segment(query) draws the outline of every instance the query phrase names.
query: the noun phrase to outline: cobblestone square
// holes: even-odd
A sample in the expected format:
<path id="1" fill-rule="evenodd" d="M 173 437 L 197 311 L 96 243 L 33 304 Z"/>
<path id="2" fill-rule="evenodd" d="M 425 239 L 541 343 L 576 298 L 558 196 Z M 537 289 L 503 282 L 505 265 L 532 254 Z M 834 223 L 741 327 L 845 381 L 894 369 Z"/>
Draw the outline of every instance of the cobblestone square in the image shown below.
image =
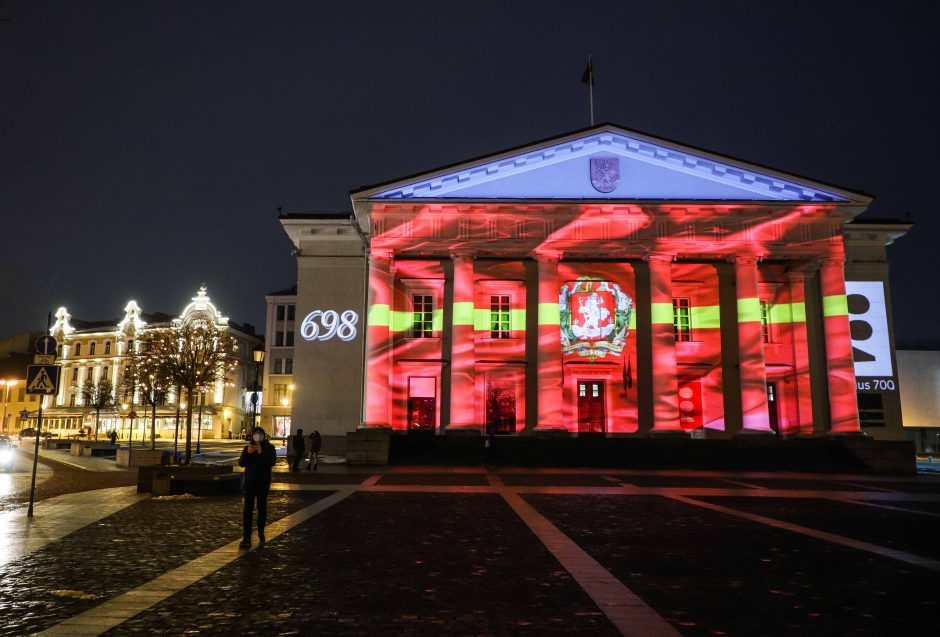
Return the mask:
<path id="1" fill-rule="evenodd" d="M 940 630 L 940 552 L 936 549 L 940 480 L 926 476 L 903 478 L 871 476 L 557 469 L 382 467 L 356 471 L 335 465 L 319 472 L 275 473 L 269 503 L 269 542 L 240 552 L 241 499 L 237 497 L 136 496 L 125 472 L 96 471 L 42 459 L 41 499 L 32 522 L 25 521 L 21 471 L 12 474 L 0 499 L 0 535 L 6 558 L 0 562 L 0 635 L 533 635 L 899 635 Z"/>

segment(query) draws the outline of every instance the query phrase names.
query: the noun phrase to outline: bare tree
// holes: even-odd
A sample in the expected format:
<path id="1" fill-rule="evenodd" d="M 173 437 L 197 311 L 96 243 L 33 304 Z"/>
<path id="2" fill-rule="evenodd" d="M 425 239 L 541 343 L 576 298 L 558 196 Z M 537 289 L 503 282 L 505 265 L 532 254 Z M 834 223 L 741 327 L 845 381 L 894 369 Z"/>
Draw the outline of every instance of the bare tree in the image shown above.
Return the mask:
<path id="1" fill-rule="evenodd" d="M 152 341 L 148 339 L 142 343 L 138 342 L 143 351 L 131 349 L 124 356 L 124 371 L 122 375 L 120 389 L 125 400 L 134 404 L 139 404 L 151 409 L 151 450 L 155 449 L 155 432 L 156 408 L 163 403 L 170 384 L 166 377 L 166 373 L 149 354 L 152 347 Z"/>
<path id="2" fill-rule="evenodd" d="M 149 336 L 150 350 L 146 355 L 165 387 L 177 387 L 186 392 L 186 431 L 185 464 L 191 463 L 191 436 L 194 399 L 201 392 L 209 389 L 220 381 L 224 381 L 234 366 L 233 352 L 235 345 L 234 340 L 230 337 L 212 321 L 197 317 L 186 322 L 177 322 L 169 329 L 153 331 Z"/>
<path id="3" fill-rule="evenodd" d="M 85 381 L 80 390 L 82 401 L 85 406 L 95 411 L 95 424 L 93 436 L 95 440 L 97 438 L 100 416 L 101 411 L 111 409 L 115 406 L 114 397 L 114 388 L 112 382 L 106 378 L 101 378 L 97 382 L 88 377 Z"/>

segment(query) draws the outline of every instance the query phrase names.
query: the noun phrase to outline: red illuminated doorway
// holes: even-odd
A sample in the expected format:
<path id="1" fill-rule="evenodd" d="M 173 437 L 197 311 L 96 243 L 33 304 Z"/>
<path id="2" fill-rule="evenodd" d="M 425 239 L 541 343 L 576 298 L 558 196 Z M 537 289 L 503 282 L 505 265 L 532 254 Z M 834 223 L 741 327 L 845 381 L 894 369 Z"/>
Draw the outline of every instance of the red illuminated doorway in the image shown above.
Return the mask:
<path id="1" fill-rule="evenodd" d="M 578 381 L 578 433 L 604 433 L 606 421 L 605 408 L 605 385 L 603 381 Z"/>
<path id="2" fill-rule="evenodd" d="M 701 379 L 697 378 L 687 378 L 685 379 L 680 379 L 678 386 L 678 402 L 680 421 L 680 426 L 686 430 L 700 429 L 704 425 L 702 405 Z"/>
<path id="3" fill-rule="evenodd" d="M 767 401 L 769 421 L 769 425 L 773 431 L 779 433 L 778 422 L 778 406 L 777 383 L 767 383 Z"/>
<path id="4" fill-rule="evenodd" d="M 408 381 L 409 392 L 408 397 L 408 431 L 424 431 L 433 432 L 436 428 L 436 377 L 410 377 Z"/>
<path id="5" fill-rule="evenodd" d="M 486 434 L 514 434 L 516 430 L 516 406 L 515 383 L 512 377 L 506 376 L 488 375 L 486 383 Z"/>

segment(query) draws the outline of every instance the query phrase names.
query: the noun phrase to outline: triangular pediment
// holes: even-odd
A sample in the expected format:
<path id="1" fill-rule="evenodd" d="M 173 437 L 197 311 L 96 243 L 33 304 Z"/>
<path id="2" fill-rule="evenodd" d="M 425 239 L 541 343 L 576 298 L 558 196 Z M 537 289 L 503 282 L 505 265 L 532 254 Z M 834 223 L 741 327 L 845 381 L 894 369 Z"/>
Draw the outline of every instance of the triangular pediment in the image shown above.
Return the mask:
<path id="1" fill-rule="evenodd" d="M 353 201 L 417 199 L 502 200 L 590 199 L 595 200 L 694 200 L 827 202 L 867 205 L 872 200 L 868 196 L 654 137 L 609 124 L 604 125 L 354 192 Z"/>

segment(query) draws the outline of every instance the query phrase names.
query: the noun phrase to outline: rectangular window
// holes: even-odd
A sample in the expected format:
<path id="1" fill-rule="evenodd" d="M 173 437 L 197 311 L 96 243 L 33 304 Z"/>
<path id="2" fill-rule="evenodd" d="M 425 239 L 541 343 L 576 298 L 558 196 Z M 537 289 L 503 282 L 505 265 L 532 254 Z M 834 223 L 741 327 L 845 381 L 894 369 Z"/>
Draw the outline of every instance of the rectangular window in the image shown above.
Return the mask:
<path id="1" fill-rule="evenodd" d="M 433 331 L 433 297 L 430 295 L 413 295 L 412 299 L 413 303 L 413 320 L 411 336 L 414 338 L 428 338 L 432 337 Z"/>
<path id="2" fill-rule="evenodd" d="M 284 344 L 284 332 L 282 331 L 277 331 L 275 337 L 275 346 L 283 346 Z"/>
<path id="3" fill-rule="evenodd" d="M 690 298 L 673 298 L 673 309 L 675 340 L 678 342 L 688 342 L 692 340 L 691 335 L 691 323 Z"/>
<path id="4" fill-rule="evenodd" d="M 96 352 L 96 342 L 92 341 L 89 346 L 89 354 L 90 356 L 94 356 Z"/>
<path id="5" fill-rule="evenodd" d="M 291 347 L 294 345 L 294 333 L 291 329 L 291 331 L 287 331 L 285 335 L 286 338 L 285 343 L 286 346 Z"/>
<path id="6" fill-rule="evenodd" d="M 80 343 L 75 343 L 74 348 L 74 356 L 78 357 L 79 356 L 81 355 L 81 345 L 83 345 L 79 342 Z"/>
<path id="7" fill-rule="evenodd" d="M 276 305 L 276 320 L 280 321 L 284 320 L 285 316 L 285 305 Z"/>
<path id="8" fill-rule="evenodd" d="M 281 406 L 283 399 L 287 398 L 287 384 L 274 384 L 273 387 L 273 396 L 275 405 Z"/>
<path id="9" fill-rule="evenodd" d="M 72 371 L 72 382 L 75 383 L 78 381 L 78 375 L 79 371 L 78 367 L 74 367 Z"/>
<path id="10" fill-rule="evenodd" d="M 286 358 L 284 361 L 284 374 L 293 374 L 293 358 Z"/>
<path id="11" fill-rule="evenodd" d="M 291 321 L 295 320 L 295 305 L 292 304 L 287 306 L 287 321 Z"/>
<path id="12" fill-rule="evenodd" d="M 276 357 L 273 362 L 273 369 L 272 374 L 282 374 L 282 359 Z"/>
<path id="13" fill-rule="evenodd" d="M 760 303 L 760 315 L 762 335 L 762 339 L 764 343 L 772 343 L 771 332 L 771 325 L 769 311 L 769 302 L 761 300 Z"/>
<path id="14" fill-rule="evenodd" d="M 106 341 L 104 347 L 104 354 L 108 356 L 111 352 L 111 343 L 110 341 Z"/>
<path id="15" fill-rule="evenodd" d="M 490 300 L 490 338 L 497 339 L 506 339 L 510 338 L 510 295 L 491 295 Z"/>
<path id="16" fill-rule="evenodd" d="M 75 405 L 75 394 L 70 394 L 69 399 L 69 405 L 70 407 L 74 407 Z"/>

